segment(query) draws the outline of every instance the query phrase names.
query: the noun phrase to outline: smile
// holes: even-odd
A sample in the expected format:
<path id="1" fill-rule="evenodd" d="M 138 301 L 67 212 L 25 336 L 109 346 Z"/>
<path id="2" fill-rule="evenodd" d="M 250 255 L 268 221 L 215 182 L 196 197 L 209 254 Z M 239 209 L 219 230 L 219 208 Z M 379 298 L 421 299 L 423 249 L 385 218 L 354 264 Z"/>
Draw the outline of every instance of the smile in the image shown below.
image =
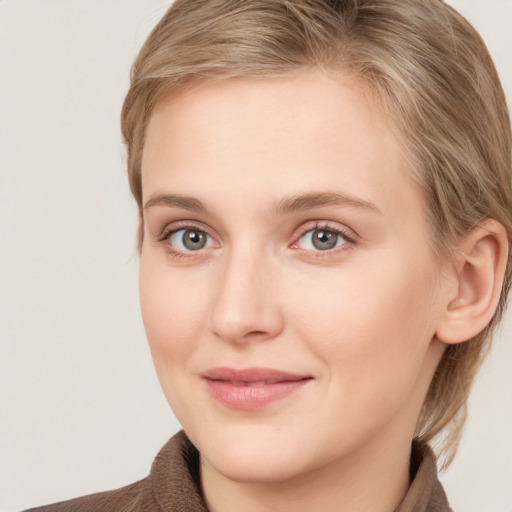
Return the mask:
<path id="1" fill-rule="evenodd" d="M 241 370 L 223 367 L 209 370 L 202 375 L 211 396 L 216 400 L 229 408 L 251 410 L 261 408 L 271 403 L 289 396 L 301 389 L 304 385 L 313 380 L 310 375 L 294 374 L 266 368 L 252 368 Z"/>

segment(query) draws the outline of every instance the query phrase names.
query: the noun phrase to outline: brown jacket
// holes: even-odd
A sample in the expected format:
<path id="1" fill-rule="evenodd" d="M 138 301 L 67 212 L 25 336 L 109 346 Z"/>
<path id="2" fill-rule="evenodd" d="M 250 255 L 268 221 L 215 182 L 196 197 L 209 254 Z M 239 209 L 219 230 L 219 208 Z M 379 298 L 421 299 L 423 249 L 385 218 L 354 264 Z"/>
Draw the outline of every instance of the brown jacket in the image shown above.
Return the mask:
<path id="1" fill-rule="evenodd" d="M 199 477 L 199 453 L 182 431 L 171 438 L 156 457 L 148 477 L 135 483 L 119 489 L 95 494 L 51 505 L 31 509 L 30 512 L 208 512 L 200 492 Z M 407 494 L 396 512 L 452 512 L 449 506 L 443 489 L 437 478 L 437 470 L 434 456 L 429 447 L 414 443 L 411 464 L 412 483 Z"/>

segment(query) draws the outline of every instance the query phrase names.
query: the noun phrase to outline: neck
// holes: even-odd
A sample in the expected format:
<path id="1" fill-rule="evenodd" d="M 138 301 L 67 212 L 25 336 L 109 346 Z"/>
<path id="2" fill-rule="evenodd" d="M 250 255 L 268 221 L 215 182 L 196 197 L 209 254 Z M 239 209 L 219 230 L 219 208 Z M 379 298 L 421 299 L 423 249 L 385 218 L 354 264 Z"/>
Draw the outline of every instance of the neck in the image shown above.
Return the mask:
<path id="1" fill-rule="evenodd" d="M 201 477 L 203 492 L 208 508 L 212 512 L 273 512 L 277 510 L 281 512 L 316 512 L 320 509 L 324 512 L 394 512 L 406 493 L 410 483 L 409 478 L 410 442 L 405 443 L 395 442 L 382 445 L 368 445 L 343 459 L 312 470 L 284 481 L 263 482 L 239 482 L 229 479 L 218 472 L 205 460 L 201 459 Z"/>

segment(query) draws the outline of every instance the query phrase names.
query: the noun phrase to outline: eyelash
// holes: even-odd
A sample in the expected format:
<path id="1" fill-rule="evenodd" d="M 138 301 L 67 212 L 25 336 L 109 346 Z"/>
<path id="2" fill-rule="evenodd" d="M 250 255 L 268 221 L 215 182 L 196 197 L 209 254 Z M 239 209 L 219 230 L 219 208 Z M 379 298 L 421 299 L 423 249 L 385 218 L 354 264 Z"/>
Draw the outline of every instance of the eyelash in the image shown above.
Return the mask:
<path id="1" fill-rule="evenodd" d="M 203 233 L 211 239 L 214 239 L 208 233 L 207 229 L 203 226 L 192 222 L 182 221 L 183 222 L 174 223 L 163 231 L 161 235 L 157 238 L 157 242 L 164 244 L 166 249 L 174 259 L 180 259 L 194 256 L 194 252 L 202 252 L 201 250 L 195 251 L 183 251 L 173 248 L 170 242 L 171 237 L 178 232 L 183 230 L 186 231 L 198 231 Z"/>
<path id="2" fill-rule="evenodd" d="M 303 250 L 310 257 L 320 258 L 330 256 L 349 249 L 356 243 L 355 237 L 336 224 L 336 226 L 327 221 L 312 221 L 303 225 L 294 233 L 293 238 L 295 240 L 290 247 L 295 250 L 302 250 L 297 245 L 301 238 L 309 232 L 320 230 L 324 230 L 342 237 L 347 242 L 340 246 L 323 251 L 319 250 Z M 197 231 L 201 232 L 211 239 L 213 239 L 204 226 L 193 222 L 181 221 L 170 226 L 166 229 L 158 236 L 157 241 L 164 244 L 167 250 L 173 258 L 180 259 L 194 256 L 194 253 L 200 253 L 204 250 L 190 251 L 183 251 L 173 248 L 169 241 L 173 235 L 182 230 Z"/>
<path id="3" fill-rule="evenodd" d="M 291 246 L 292 249 L 297 250 L 301 250 L 297 245 L 301 238 L 309 232 L 323 230 L 341 236 L 346 242 L 341 245 L 341 246 L 322 251 L 320 250 L 303 250 L 303 251 L 308 253 L 308 257 L 322 258 L 323 257 L 331 257 L 336 254 L 346 251 L 356 244 L 356 240 L 354 236 L 338 225 L 334 225 L 328 221 L 312 221 L 301 226 L 294 236 L 295 241 Z"/>

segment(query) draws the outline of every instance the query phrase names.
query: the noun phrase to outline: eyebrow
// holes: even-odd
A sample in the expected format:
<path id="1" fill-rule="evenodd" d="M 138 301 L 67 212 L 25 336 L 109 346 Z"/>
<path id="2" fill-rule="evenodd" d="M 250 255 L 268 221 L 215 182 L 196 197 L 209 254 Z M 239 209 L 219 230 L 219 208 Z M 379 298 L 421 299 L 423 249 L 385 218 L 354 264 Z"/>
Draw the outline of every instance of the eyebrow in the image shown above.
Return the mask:
<path id="1" fill-rule="evenodd" d="M 186 196 L 165 194 L 153 195 L 144 205 L 144 210 L 157 206 L 179 207 L 180 208 L 192 211 L 206 212 L 207 210 L 204 204 L 198 199 Z"/>
<path id="2" fill-rule="evenodd" d="M 324 192 L 317 193 L 309 193 L 291 196 L 287 196 L 274 203 L 270 211 L 276 215 L 289 214 L 294 212 L 303 211 L 324 206 L 341 206 L 361 209 L 380 214 L 383 213 L 371 202 L 340 193 Z M 208 211 L 203 202 L 196 198 L 174 194 L 159 194 L 151 197 L 144 205 L 144 210 L 157 206 L 178 207 L 186 210 L 204 212 Z"/>
<path id="3" fill-rule="evenodd" d="M 368 201 L 357 198 L 344 194 L 328 192 L 321 192 L 317 193 L 310 193 L 294 196 L 288 196 L 276 202 L 272 210 L 277 214 L 282 214 L 291 213 L 299 211 L 303 211 L 324 206 L 342 206 L 356 208 L 366 210 L 375 213 L 382 214 L 375 204 Z"/>

